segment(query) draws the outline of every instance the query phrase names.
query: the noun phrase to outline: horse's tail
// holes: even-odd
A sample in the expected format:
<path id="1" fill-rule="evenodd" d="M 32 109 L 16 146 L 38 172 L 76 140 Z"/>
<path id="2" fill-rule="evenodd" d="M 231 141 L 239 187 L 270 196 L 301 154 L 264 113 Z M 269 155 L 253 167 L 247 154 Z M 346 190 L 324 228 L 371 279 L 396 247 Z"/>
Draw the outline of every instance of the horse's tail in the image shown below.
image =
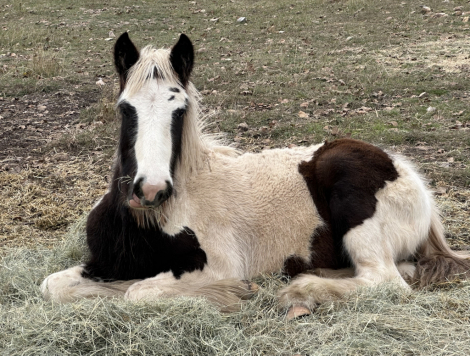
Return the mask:
<path id="1" fill-rule="evenodd" d="M 463 279 L 470 278 L 470 254 L 466 253 L 462 253 L 451 250 L 445 239 L 444 228 L 441 222 L 439 214 L 434 208 L 431 219 L 431 224 L 427 240 L 423 243 L 418 252 L 418 260 L 414 276 L 414 279 L 419 287 L 423 288 L 432 284 L 441 283 Z"/>

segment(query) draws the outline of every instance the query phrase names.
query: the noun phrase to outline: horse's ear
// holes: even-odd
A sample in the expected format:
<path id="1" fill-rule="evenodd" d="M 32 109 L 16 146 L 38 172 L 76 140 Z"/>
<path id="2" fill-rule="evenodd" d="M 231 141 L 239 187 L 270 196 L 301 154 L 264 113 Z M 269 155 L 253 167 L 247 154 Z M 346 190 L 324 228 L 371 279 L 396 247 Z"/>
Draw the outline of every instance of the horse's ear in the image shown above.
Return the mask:
<path id="1" fill-rule="evenodd" d="M 138 61 L 139 57 L 139 52 L 136 47 L 130 39 L 128 34 L 129 33 L 125 32 L 118 38 L 114 47 L 114 61 L 116 69 L 120 77 L 121 85 L 121 90 L 122 90 L 126 81 L 127 77 L 127 73 L 130 68 Z"/>
<path id="2" fill-rule="evenodd" d="M 188 83 L 189 79 L 192 69 L 194 61 L 194 51 L 193 46 L 189 38 L 185 34 L 181 34 L 178 41 L 171 50 L 170 59 L 173 68 L 179 77 L 181 83 L 184 87 Z"/>

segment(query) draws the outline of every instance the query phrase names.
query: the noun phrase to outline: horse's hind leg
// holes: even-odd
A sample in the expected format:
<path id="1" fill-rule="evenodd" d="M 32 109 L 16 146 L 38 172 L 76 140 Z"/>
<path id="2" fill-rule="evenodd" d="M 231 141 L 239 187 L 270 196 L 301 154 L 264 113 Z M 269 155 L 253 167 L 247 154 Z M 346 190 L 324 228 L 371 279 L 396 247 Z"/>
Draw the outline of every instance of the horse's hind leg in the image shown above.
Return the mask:
<path id="1" fill-rule="evenodd" d="M 123 297 L 128 287 L 136 282 L 137 280 L 109 282 L 97 282 L 82 276 L 84 266 L 76 266 L 50 275 L 41 283 L 40 289 L 45 299 L 60 302 L 70 302 L 81 298 L 102 297 Z"/>
<path id="2" fill-rule="evenodd" d="M 340 298 L 362 286 L 374 285 L 384 282 L 395 282 L 404 288 L 410 289 L 408 285 L 401 276 L 394 261 L 395 249 L 400 250 L 399 241 L 394 244 L 392 240 L 397 240 L 395 234 L 384 233 L 381 229 L 380 220 L 372 218 L 349 231 L 344 237 L 344 246 L 355 268 L 355 276 L 348 278 L 324 278 L 314 275 L 302 275 L 293 280 L 291 284 L 279 292 L 281 306 L 288 308 L 292 305 L 301 305 L 313 309 L 319 303 Z"/>

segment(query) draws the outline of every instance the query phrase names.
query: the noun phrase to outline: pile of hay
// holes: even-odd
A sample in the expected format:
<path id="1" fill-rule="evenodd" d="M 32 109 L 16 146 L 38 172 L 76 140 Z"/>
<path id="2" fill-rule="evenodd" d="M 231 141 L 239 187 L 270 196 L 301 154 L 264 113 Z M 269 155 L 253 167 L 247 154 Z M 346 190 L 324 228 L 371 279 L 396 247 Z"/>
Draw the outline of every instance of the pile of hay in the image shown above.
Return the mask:
<path id="1" fill-rule="evenodd" d="M 241 311 L 233 314 L 222 314 L 202 299 L 191 298 L 163 299 L 154 303 L 130 303 L 120 300 L 89 300 L 63 305 L 43 301 L 38 287 L 43 278 L 50 273 L 79 263 L 84 256 L 83 239 L 84 218 L 70 229 L 66 240 L 53 249 L 12 249 L 0 262 L 0 355 L 246 355 L 470 355 L 470 283 L 463 283 L 430 292 L 416 292 L 408 295 L 389 286 L 362 290 L 346 300 L 322 304 L 313 315 L 295 321 L 286 321 L 284 314 L 277 310 L 275 293 L 285 283 L 277 276 L 266 276 L 255 281 L 263 288 L 257 296 L 244 304 Z"/>

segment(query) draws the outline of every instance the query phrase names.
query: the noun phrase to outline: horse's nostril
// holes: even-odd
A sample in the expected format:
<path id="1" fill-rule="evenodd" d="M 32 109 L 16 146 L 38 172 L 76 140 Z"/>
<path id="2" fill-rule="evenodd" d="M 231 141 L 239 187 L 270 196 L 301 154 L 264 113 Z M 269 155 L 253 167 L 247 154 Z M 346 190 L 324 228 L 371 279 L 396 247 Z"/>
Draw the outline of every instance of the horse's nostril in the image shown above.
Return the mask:
<path id="1" fill-rule="evenodd" d="M 157 206 L 164 202 L 171 195 L 172 189 L 171 182 L 166 181 L 156 184 L 150 184 L 146 183 L 142 184 L 141 188 L 143 197 L 145 200 L 146 205 L 150 205 Z"/>
<path id="2" fill-rule="evenodd" d="M 140 199 L 144 197 L 144 195 L 142 191 L 142 186 L 143 178 L 139 178 L 134 184 L 133 189 L 133 195 L 137 196 Z"/>

